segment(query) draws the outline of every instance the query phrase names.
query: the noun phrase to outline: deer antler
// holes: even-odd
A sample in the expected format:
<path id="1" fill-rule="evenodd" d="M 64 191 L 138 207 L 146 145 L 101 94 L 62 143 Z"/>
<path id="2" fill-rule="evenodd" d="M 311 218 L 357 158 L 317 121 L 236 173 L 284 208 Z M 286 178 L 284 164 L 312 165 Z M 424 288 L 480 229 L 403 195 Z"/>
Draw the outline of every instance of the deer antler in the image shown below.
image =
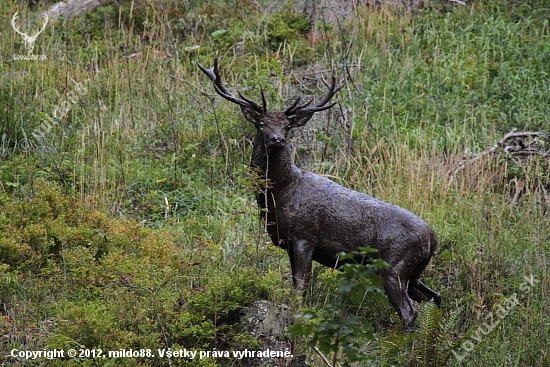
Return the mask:
<path id="1" fill-rule="evenodd" d="M 15 31 L 19 34 L 24 37 L 27 36 L 26 33 L 20 32 L 18 28 L 15 23 L 18 17 L 18 12 L 15 12 L 15 13 L 12 18 L 11 23 L 12 26 Z"/>
<path id="2" fill-rule="evenodd" d="M 43 15 L 44 21 L 44 23 L 41 29 L 38 31 L 33 32 L 32 38 L 36 38 L 39 34 L 43 32 L 46 27 L 49 20 L 49 18 L 47 14 L 45 14 Z"/>
<path id="3" fill-rule="evenodd" d="M 214 58 L 214 65 L 212 68 L 208 69 L 204 67 L 197 62 L 197 66 L 213 81 L 216 92 L 221 96 L 226 99 L 243 107 L 252 109 L 257 112 L 264 115 L 267 111 L 266 103 L 264 94 L 261 88 L 262 107 L 255 102 L 245 97 L 239 92 L 239 98 L 235 96 L 227 90 L 223 84 L 222 84 L 218 69 L 218 58 Z"/>
<path id="4" fill-rule="evenodd" d="M 329 109 L 334 106 L 336 102 L 326 105 L 332 98 L 343 86 L 336 87 L 336 78 L 333 74 L 330 87 L 325 82 L 325 84 L 329 89 L 327 95 L 319 102 L 313 106 L 308 106 L 312 103 L 313 99 L 311 99 L 307 102 L 303 104 L 297 105 L 301 98 L 297 98 L 295 102 L 288 108 L 283 112 L 287 116 L 299 116 L 310 115 L 317 112 Z"/>
<path id="5" fill-rule="evenodd" d="M 43 32 L 46 27 L 49 20 L 49 18 L 47 14 L 43 15 L 44 20 L 44 24 L 40 30 L 35 30 L 31 36 L 30 36 L 25 33 L 20 31 L 16 25 L 16 21 L 19 17 L 18 16 L 18 12 L 16 12 L 13 16 L 11 22 L 11 24 L 14 30 L 19 34 L 24 37 L 27 37 L 31 39 L 35 39 L 39 34 Z"/>

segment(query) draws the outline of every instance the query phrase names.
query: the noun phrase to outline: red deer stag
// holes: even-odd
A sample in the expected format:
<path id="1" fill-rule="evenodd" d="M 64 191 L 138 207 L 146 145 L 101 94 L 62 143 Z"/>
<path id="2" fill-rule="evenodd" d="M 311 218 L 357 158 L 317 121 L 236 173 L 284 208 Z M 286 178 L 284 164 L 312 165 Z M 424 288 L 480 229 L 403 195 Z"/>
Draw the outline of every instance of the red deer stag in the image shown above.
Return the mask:
<path id="1" fill-rule="evenodd" d="M 433 301 L 439 306 L 441 302 L 440 295 L 426 286 L 419 278 L 434 253 L 437 243 L 434 231 L 419 217 L 401 207 L 383 202 L 365 194 L 348 189 L 326 178 L 299 168 L 292 164 L 287 138 L 290 130 L 305 125 L 315 113 L 333 107 L 335 103 L 328 103 L 338 90 L 334 75 L 326 96 L 314 105 L 311 100 L 303 104 L 298 97 L 290 107 L 281 112 L 268 111 L 263 93 L 261 105 L 241 95 L 237 97 L 228 91 L 221 81 L 218 69 L 218 60 L 214 59 L 214 67 L 209 69 L 197 64 L 213 83 L 217 93 L 224 98 L 239 105 L 245 118 L 255 126 L 257 131 L 253 144 L 251 165 L 267 184 L 257 195 L 257 201 L 266 222 L 267 230 L 274 244 L 287 251 L 290 261 L 294 286 L 303 291 L 309 283 L 313 260 L 328 267 L 337 267 L 339 252 L 350 252 L 362 247 L 370 247 L 377 250 L 377 256 L 384 260 L 390 267 L 381 271 L 385 292 L 408 330 L 414 323 L 416 311 L 413 301 Z"/>

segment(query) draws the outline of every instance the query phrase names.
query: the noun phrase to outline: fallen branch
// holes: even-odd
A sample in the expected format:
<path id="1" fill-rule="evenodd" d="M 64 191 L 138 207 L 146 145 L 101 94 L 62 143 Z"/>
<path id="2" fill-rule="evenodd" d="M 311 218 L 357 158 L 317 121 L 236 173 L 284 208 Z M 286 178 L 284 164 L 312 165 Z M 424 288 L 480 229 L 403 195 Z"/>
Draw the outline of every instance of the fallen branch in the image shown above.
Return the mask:
<path id="1" fill-rule="evenodd" d="M 533 138 L 540 138 L 546 141 L 550 141 L 550 133 L 547 131 L 540 131 L 536 132 L 528 131 L 516 132 L 515 127 L 511 131 L 506 134 L 492 146 L 486 150 L 470 156 L 465 155 L 459 163 L 451 170 L 447 173 L 453 178 L 460 171 L 464 169 L 468 163 L 471 163 L 487 155 L 493 155 L 500 151 L 506 155 L 511 156 L 525 156 L 540 155 L 543 157 L 550 157 L 550 150 L 548 146 L 544 147 Z M 525 138 L 530 139 L 530 141 L 526 142 Z"/>
<path id="2" fill-rule="evenodd" d="M 447 0 L 450 2 L 456 3 L 460 5 L 466 6 L 466 3 L 462 1 L 458 0 Z"/>
<path id="3" fill-rule="evenodd" d="M 316 347 L 312 347 L 313 350 L 321 357 L 325 364 L 329 367 L 333 367 L 328 360 L 320 350 Z"/>

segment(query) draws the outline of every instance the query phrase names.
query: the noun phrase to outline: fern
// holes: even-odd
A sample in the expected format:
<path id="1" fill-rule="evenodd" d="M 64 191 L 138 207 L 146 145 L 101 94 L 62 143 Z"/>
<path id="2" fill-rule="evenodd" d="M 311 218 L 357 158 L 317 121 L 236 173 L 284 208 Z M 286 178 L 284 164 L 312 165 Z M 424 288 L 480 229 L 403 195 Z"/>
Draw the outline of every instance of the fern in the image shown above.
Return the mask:
<path id="1" fill-rule="evenodd" d="M 451 356 L 451 352 L 459 343 L 460 339 L 453 336 L 456 334 L 456 330 L 459 326 L 459 324 L 462 320 L 464 308 L 461 306 L 452 310 L 449 314 L 447 320 L 443 324 L 439 335 L 440 341 L 443 345 L 442 347 L 444 352 L 446 362 Z"/>
<path id="2" fill-rule="evenodd" d="M 418 317 L 417 321 L 418 325 L 418 330 L 415 335 L 416 342 L 415 344 L 419 346 L 419 350 L 417 352 L 418 363 L 419 366 L 427 367 L 436 365 L 438 357 L 438 341 L 440 334 L 441 321 L 442 317 L 442 312 L 437 307 L 430 303 L 421 303 L 419 307 Z"/>
<path id="3" fill-rule="evenodd" d="M 456 336 L 458 326 L 463 314 L 463 309 L 460 307 L 454 309 L 448 313 L 445 313 L 434 305 L 430 303 L 421 303 L 418 308 L 417 325 L 417 330 L 413 333 L 409 335 L 404 335 L 398 331 L 381 342 L 379 347 L 382 355 L 394 365 L 413 367 L 440 367 L 448 365 L 451 358 L 453 347 L 455 347 L 459 340 Z"/>

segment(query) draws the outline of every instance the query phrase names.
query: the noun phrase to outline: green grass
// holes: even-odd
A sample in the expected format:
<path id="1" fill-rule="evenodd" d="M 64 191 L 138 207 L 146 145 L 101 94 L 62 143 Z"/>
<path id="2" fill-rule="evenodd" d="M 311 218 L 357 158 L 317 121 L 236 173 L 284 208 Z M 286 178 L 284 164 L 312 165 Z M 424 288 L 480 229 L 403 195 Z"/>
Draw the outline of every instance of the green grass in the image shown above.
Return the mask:
<path id="1" fill-rule="evenodd" d="M 352 188 L 409 209 L 427 221 L 437 232 L 440 248 L 423 275 L 429 285 L 443 294 L 441 310 L 421 309 L 419 333 L 404 336 L 389 302 L 343 300 L 334 290 L 333 270 L 317 267 L 304 305 L 312 307 L 343 303 L 348 314 L 365 317 L 378 333 L 376 342 L 363 341 L 364 349 L 385 364 L 399 366 L 550 366 L 548 279 L 550 231 L 548 212 L 549 158 L 533 158 L 523 167 L 504 157 L 486 157 L 468 165 L 453 178 L 448 174 L 466 153 L 484 151 L 513 127 L 523 130 L 549 130 L 550 7 L 543 1 L 518 4 L 487 0 L 463 6 L 433 7 L 405 13 L 387 9 L 363 9 L 352 22 L 329 26 L 317 25 L 318 38 L 306 34 L 302 18 L 286 7 L 265 16 L 260 8 L 267 2 L 195 1 L 133 4 L 123 1 L 121 7 L 110 6 L 74 20 L 51 23 L 37 41 L 34 53 L 48 55 L 45 62 L 14 61 L 12 54 L 25 52 L 20 36 L 11 31 L 10 17 L 17 8 L 24 19 L 35 11 L 15 1 L 2 3 L 0 25 L 7 35 L 0 42 L 0 324 L 2 359 L 12 348 L 33 349 L 85 346 L 104 349 L 181 347 L 203 349 L 233 350 L 256 347 L 256 342 L 241 331 L 230 315 L 254 300 L 265 299 L 288 304 L 297 312 L 299 300 L 291 290 L 287 254 L 271 245 L 258 219 L 248 164 L 254 128 L 241 117 L 238 107 L 219 98 L 193 62 L 210 66 L 216 53 L 221 59 L 220 72 L 229 88 L 256 99 L 263 85 L 271 109 L 281 109 L 292 95 L 324 93 L 320 70 L 335 70 L 344 87 L 337 96 L 341 108 L 320 114 L 293 139 L 297 164 Z M 460 362 L 449 351 L 460 349 L 492 313 L 515 292 L 519 294 L 524 275 L 540 281 L 522 295 L 520 303 Z M 31 133 L 68 100 L 71 108 L 37 141 Z M 166 365 L 166 360 L 137 359 L 111 360 L 116 366 Z M 198 362 L 172 361 L 172 365 L 231 366 L 231 360 L 205 360 Z M 47 365 L 94 365 L 91 359 L 47 361 Z M 522 196 L 512 205 L 511 200 L 518 184 L 525 184 Z M 75 82 L 86 84 L 86 92 L 74 99 Z M 317 354 L 306 349 L 311 365 L 323 365 Z"/>

